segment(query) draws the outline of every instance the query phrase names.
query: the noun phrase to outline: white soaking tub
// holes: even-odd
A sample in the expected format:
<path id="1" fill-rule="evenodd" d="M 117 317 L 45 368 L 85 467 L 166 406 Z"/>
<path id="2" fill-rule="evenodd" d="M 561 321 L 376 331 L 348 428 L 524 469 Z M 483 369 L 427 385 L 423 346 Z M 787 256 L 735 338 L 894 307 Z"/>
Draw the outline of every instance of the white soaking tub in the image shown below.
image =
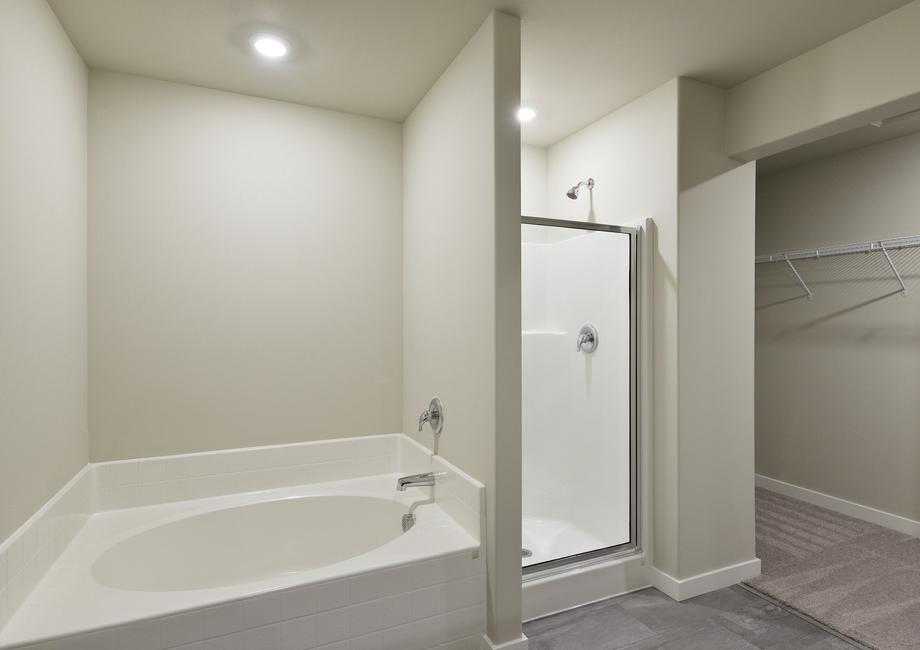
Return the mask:
<path id="1" fill-rule="evenodd" d="M 433 493 L 430 487 L 397 492 L 394 485 L 401 472 L 100 512 L 91 516 L 0 633 L 0 648 L 33 648 L 37 650 L 238 650 L 373 649 L 478 648 L 485 622 L 485 568 L 477 533 L 448 514 L 458 506 L 454 501 L 481 491 L 480 486 L 452 468 L 434 456 L 428 466 L 447 473 Z M 403 532 L 403 515 L 415 514 L 415 525 Z"/>
<path id="2" fill-rule="evenodd" d="M 267 577 L 301 572 L 341 562 L 366 553 L 394 540 L 402 534 L 401 519 L 409 510 L 406 504 L 394 500 L 363 496 L 292 496 L 209 511 L 156 526 L 121 541 L 102 553 L 92 566 L 91 573 L 99 584 L 117 589 L 135 591 L 179 591 L 214 588 L 256 581 Z"/>

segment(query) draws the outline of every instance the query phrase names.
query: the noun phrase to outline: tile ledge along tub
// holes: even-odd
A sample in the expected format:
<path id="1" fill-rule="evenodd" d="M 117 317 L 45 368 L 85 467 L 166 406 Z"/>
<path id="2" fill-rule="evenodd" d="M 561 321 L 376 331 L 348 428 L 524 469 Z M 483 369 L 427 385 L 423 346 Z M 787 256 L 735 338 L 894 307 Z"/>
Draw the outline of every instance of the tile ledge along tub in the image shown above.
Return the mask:
<path id="1" fill-rule="evenodd" d="M 0 632 L 0 648 L 31 648 L 35 650 L 235 650 L 372 649 L 478 648 L 485 623 L 485 562 L 480 550 L 479 527 L 450 515 L 459 500 L 481 513 L 482 486 L 403 436 L 395 436 L 390 473 L 103 511 L 92 514 Z M 444 482 L 432 488 L 395 489 L 396 478 L 407 468 L 413 471 L 439 471 Z M 416 524 L 403 533 L 402 516 L 412 511 Z"/>

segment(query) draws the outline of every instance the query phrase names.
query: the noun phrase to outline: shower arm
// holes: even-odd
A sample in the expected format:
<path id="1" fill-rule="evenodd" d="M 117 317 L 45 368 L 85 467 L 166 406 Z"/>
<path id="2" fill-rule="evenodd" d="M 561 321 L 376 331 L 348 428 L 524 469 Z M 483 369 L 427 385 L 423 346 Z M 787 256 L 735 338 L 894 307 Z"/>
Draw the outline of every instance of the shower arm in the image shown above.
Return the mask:
<path id="1" fill-rule="evenodd" d="M 574 200 L 578 198 L 580 188 L 583 186 L 587 187 L 589 191 L 593 191 L 593 189 L 595 182 L 593 178 L 589 177 L 588 179 L 583 181 L 579 181 L 576 185 L 571 187 L 566 193 L 566 196 L 571 199 Z"/>

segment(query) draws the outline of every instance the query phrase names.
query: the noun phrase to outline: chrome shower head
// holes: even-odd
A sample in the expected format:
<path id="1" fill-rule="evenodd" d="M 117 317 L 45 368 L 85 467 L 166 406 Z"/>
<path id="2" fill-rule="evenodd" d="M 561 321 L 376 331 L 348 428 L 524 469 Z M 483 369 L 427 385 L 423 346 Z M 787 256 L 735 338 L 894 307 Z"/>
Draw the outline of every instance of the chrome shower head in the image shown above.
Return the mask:
<path id="1" fill-rule="evenodd" d="M 582 185 L 586 186 L 589 190 L 589 191 L 593 189 L 594 185 L 594 178 L 589 178 L 585 181 L 581 181 L 566 192 L 566 196 L 571 199 L 574 200 L 578 198 L 580 189 Z"/>

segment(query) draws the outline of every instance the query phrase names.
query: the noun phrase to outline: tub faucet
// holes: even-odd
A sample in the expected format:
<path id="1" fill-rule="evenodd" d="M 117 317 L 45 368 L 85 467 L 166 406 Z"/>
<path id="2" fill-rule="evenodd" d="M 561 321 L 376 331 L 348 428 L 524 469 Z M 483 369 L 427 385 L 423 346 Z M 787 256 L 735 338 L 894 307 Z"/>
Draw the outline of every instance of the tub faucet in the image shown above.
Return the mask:
<path id="1" fill-rule="evenodd" d="M 397 483 L 397 491 L 405 491 L 409 487 L 433 486 L 435 484 L 436 474 L 433 472 L 425 472 L 427 473 L 416 474 L 398 478 Z"/>

